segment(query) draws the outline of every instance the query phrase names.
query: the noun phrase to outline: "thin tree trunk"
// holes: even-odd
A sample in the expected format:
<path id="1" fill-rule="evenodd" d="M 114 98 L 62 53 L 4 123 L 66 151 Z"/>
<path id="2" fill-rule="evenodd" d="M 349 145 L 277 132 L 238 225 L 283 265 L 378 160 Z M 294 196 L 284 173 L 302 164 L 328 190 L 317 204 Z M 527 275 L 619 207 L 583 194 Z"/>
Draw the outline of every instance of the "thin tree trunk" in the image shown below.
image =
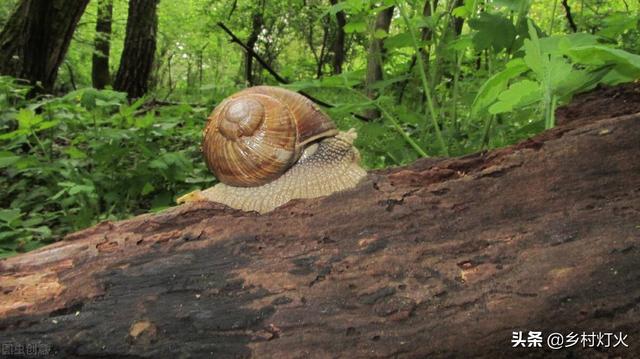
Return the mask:
<path id="1" fill-rule="evenodd" d="M 454 32 L 457 38 L 462 33 L 462 29 L 464 24 L 464 18 L 460 17 L 456 17 L 452 15 L 453 19 L 453 26 Z M 454 9 L 463 5 L 464 5 L 464 0 L 456 0 L 455 3 L 451 9 Z"/>
<path id="2" fill-rule="evenodd" d="M 114 84 L 114 89 L 120 91 L 127 92 L 129 98 L 137 98 L 142 96 L 147 92 L 156 48 L 157 16 L 156 10 L 159 0 L 131 0 L 129 4 L 129 11 L 124 48 L 118 72 Z"/>
<path id="3" fill-rule="evenodd" d="M 333 75 L 342 73 L 343 69 L 343 65 L 345 60 L 345 34 L 344 27 L 346 24 L 346 15 L 343 10 L 336 12 L 336 19 L 337 25 L 335 37 L 332 46 L 333 54 L 332 63 Z M 330 0 L 331 5 L 335 5 L 340 1 L 336 0 Z"/>
<path id="4" fill-rule="evenodd" d="M 565 10 L 566 18 L 569 25 L 569 26 L 574 33 L 578 31 L 577 26 L 573 18 L 572 12 L 567 0 L 562 0 L 562 4 Z"/>
<path id="5" fill-rule="evenodd" d="M 252 31 L 246 43 L 249 48 L 253 49 L 257 41 L 263 25 L 263 16 L 262 11 L 256 11 L 252 16 Z M 245 80 L 249 86 L 255 85 L 255 80 L 253 74 L 253 57 L 249 53 L 245 53 Z"/>
<path id="6" fill-rule="evenodd" d="M 438 4 L 438 0 L 425 0 L 423 8 L 423 17 L 429 17 L 432 15 L 431 10 L 433 6 L 434 11 Z M 431 28 L 427 27 L 423 27 L 421 33 L 421 37 L 422 41 L 430 41 L 433 37 L 433 32 Z M 425 66 L 425 71 L 428 71 L 429 61 L 429 57 L 430 57 L 428 48 L 420 47 L 420 53 L 423 57 Z M 402 103 L 402 102 L 406 88 L 410 79 L 407 79 L 400 84 L 399 94 L 397 102 L 398 104 Z M 408 73 L 412 73 L 415 66 L 417 62 L 417 55 L 415 54 L 411 57 Z M 433 4 L 430 3 L 433 1 Z"/>
<path id="7" fill-rule="evenodd" d="M 316 65 L 316 78 L 321 78 L 323 74 L 323 68 L 327 58 L 327 44 L 329 36 L 329 30 L 330 22 L 323 17 L 322 25 L 322 41 L 319 53 L 316 50 L 316 45 L 314 42 L 314 29 L 315 23 L 309 20 L 309 26 L 308 31 L 306 34 L 306 41 L 312 55 L 313 55 Z"/>
<path id="8" fill-rule="evenodd" d="M 25 79 L 42 90 L 50 92 L 53 88 L 58 72 L 59 67 L 64 59 L 77 24 L 90 0 L 21 0 L 0 34 L 0 74 Z"/>
<path id="9" fill-rule="evenodd" d="M 99 0 L 97 18 L 95 40 L 95 48 L 92 60 L 92 78 L 93 88 L 102 89 L 109 85 L 111 81 L 109 69 L 110 43 L 112 28 L 112 20 L 113 0 Z"/>
<path id="10" fill-rule="evenodd" d="M 384 51 L 383 44 L 383 40 L 374 36 L 374 34 L 380 29 L 388 34 L 394 11 L 394 5 L 378 13 L 372 33 L 369 46 L 367 61 L 367 70 L 365 83 L 367 95 L 369 98 L 374 99 L 378 96 L 377 91 L 372 88 L 375 83 L 383 79 Z M 366 117 L 371 118 L 377 118 L 381 115 L 377 109 L 373 109 L 368 111 L 367 112 Z"/>
<path id="11" fill-rule="evenodd" d="M 323 68 L 327 58 L 327 45 L 329 34 L 329 28 L 330 24 L 328 21 L 323 24 L 323 34 L 322 43 L 319 56 L 319 60 L 317 64 L 316 74 L 316 78 L 321 78 L 323 74 Z"/>

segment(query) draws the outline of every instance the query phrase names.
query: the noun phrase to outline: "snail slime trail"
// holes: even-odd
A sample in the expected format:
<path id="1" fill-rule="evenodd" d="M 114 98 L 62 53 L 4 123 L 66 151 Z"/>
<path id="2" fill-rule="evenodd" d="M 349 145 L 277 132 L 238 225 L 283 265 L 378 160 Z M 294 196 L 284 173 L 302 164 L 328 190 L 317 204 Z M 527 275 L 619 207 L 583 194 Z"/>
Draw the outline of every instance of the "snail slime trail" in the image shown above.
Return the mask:
<path id="1" fill-rule="evenodd" d="M 221 203 L 236 209 L 266 213 L 294 199 L 322 197 L 355 187 L 366 175 L 366 171 L 360 167 L 360 154 L 353 144 L 357 136 L 354 129 L 341 133 L 330 118 L 311 101 L 298 93 L 271 86 L 258 86 L 243 90 L 222 101 L 212 112 L 204 129 L 202 149 L 208 167 L 221 183 L 205 190 L 193 192 L 179 198 L 177 202 L 210 201 Z"/>

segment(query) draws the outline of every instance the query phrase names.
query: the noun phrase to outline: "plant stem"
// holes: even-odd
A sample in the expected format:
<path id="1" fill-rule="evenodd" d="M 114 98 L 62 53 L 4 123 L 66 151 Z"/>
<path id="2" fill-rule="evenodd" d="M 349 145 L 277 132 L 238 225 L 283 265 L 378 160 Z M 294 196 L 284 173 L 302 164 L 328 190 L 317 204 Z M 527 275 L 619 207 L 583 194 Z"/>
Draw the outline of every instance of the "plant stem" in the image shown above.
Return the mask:
<path id="1" fill-rule="evenodd" d="M 552 7 L 551 21 L 549 31 L 549 36 L 552 35 L 553 30 L 555 22 L 556 13 L 557 5 L 558 0 L 554 0 L 553 9 Z"/>
<path id="2" fill-rule="evenodd" d="M 396 6 L 398 7 L 400 14 L 404 21 L 409 31 L 416 54 L 419 72 L 422 83 L 424 89 L 428 107 L 434 128 L 437 140 L 438 141 L 442 151 L 445 156 L 449 156 L 449 151 L 441 133 L 430 89 L 424 69 L 424 64 L 420 50 L 414 30 L 404 10 L 404 6 L 396 1 Z"/>
<path id="3" fill-rule="evenodd" d="M 489 139 L 489 134 L 495 115 L 492 115 L 488 117 L 489 118 L 485 121 L 485 125 L 483 131 L 483 136 L 482 140 L 481 149 L 484 149 L 488 147 Z"/>
<path id="4" fill-rule="evenodd" d="M 347 87 L 342 88 L 348 90 L 348 91 L 365 100 L 369 102 L 373 102 L 374 106 L 376 106 L 382 114 L 393 126 L 402 136 L 409 145 L 422 157 L 429 157 L 425 150 L 421 148 L 419 144 L 416 143 L 393 116 L 389 114 L 387 110 L 381 105 L 377 102 L 372 100 L 365 95 L 354 89 Z"/>
<path id="5" fill-rule="evenodd" d="M 405 139 L 418 154 L 422 157 L 429 157 L 427 153 L 418 145 L 400 125 L 393 116 L 392 116 L 380 105 L 376 103 L 376 106 L 387 120 L 389 120 L 396 129 Z"/>
<path id="6" fill-rule="evenodd" d="M 461 66 L 464 55 L 464 51 L 460 51 L 457 55 L 456 67 L 455 69 L 452 89 L 451 104 L 452 102 L 451 111 L 451 119 L 454 123 L 456 129 L 458 132 L 460 128 L 458 119 L 457 118 L 457 106 L 458 88 L 458 84 Z"/>
<path id="7" fill-rule="evenodd" d="M 48 159 L 46 160 L 51 161 L 51 157 L 49 152 L 47 151 L 46 150 L 43 144 L 34 130 L 31 130 L 32 134 L 36 140 L 37 143 L 43 153 L 43 155 Z"/>

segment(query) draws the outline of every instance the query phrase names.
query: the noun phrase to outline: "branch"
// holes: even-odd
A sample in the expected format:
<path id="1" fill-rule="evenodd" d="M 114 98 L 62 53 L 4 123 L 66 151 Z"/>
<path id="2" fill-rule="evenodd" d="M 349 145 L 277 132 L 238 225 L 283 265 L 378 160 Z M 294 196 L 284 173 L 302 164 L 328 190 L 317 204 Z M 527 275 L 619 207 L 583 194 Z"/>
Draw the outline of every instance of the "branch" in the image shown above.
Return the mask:
<path id="1" fill-rule="evenodd" d="M 566 16 L 566 18 L 568 22 L 570 27 L 574 33 L 578 31 L 576 23 L 574 21 L 571 11 L 571 9 L 568 3 L 568 0 L 562 0 L 562 4 L 565 10 Z"/>
<path id="2" fill-rule="evenodd" d="M 232 31 L 221 22 L 218 22 L 218 26 L 222 28 L 231 38 L 231 42 L 235 43 L 242 47 L 247 53 L 258 61 L 264 69 L 268 72 L 279 82 L 285 84 L 290 84 L 291 82 L 287 79 L 281 76 L 273 69 L 252 49 L 244 44 Z M 329 108 L 335 108 L 335 105 L 329 103 L 321 100 L 303 91 L 297 91 L 302 95 L 306 97 L 312 101 L 324 107 Z M 355 113 L 350 113 L 355 117 L 361 120 L 366 121 L 372 121 L 372 119 Z"/>

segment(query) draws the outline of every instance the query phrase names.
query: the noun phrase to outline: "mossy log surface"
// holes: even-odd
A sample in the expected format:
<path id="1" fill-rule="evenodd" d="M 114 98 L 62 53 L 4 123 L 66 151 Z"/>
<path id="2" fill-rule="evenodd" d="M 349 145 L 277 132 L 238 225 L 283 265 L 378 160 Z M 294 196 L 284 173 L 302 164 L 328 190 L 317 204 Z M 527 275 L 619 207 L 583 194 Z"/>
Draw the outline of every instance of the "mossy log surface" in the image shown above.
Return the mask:
<path id="1" fill-rule="evenodd" d="M 601 98 L 577 98 L 574 107 L 559 110 L 559 127 L 507 148 L 457 158 L 420 160 L 409 166 L 371 172 L 356 189 L 319 199 L 294 201 L 268 214 L 245 213 L 212 203 L 193 203 L 115 223 L 107 222 L 77 233 L 42 249 L 0 261 L 0 343 L 39 343 L 51 346 L 53 358 L 192 358 L 204 357 L 309 358 L 406 357 L 410 358 L 497 357 L 640 357 L 640 116 L 639 101 L 627 105 L 626 112 L 607 116 L 605 107 L 640 97 L 637 85 L 596 91 Z M 512 331 L 567 332 L 600 331 L 626 334 L 628 347 L 603 349 L 575 347 L 554 351 L 543 348 L 511 348 Z M 583 115 L 579 111 L 602 99 L 603 108 Z"/>

